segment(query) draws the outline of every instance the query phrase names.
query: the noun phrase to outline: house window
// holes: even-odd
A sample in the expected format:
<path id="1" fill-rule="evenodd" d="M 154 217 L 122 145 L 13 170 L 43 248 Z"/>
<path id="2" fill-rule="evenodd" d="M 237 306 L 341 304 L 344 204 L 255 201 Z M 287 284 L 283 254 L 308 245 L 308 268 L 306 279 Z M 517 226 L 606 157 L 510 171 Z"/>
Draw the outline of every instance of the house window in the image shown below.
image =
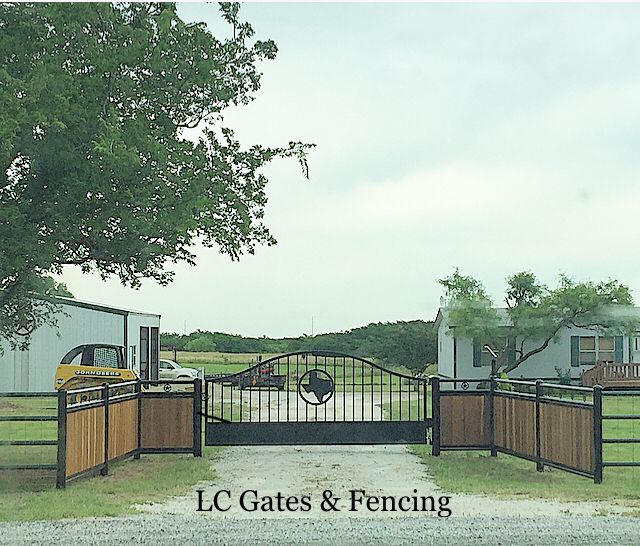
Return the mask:
<path id="1" fill-rule="evenodd" d="M 614 362 L 614 356 L 615 352 L 614 345 L 614 337 L 579 336 L 579 361 L 580 365 L 595 365 L 598 361 Z"/>
<path id="2" fill-rule="evenodd" d="M 634 341 L 633 343 L 634 351 L 640 351 L 640 336 L 636 336 L 635 338 L 634 336 Z"/>
<path id="3" fill-rule="evenodd" d="M 490 345 L 493 350 L 498 356 L 499 361 L 502 355 L 506 354 L 508 341 L 506 337 L 499 337 L 494 344 Z M 480 352 L 480 366 L 485 367 L 483 366 L 491 367 L 494 356 L 486 349 L 486 345 L 483 345 Z"/>

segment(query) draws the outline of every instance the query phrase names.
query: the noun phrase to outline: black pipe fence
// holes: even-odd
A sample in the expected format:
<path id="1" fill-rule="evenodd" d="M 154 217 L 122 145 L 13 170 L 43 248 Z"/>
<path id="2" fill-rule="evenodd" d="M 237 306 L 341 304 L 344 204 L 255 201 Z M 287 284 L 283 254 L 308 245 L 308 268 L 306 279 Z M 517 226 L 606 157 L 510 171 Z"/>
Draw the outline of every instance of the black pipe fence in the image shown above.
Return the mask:
<path id="1" fill-rule="evenodd" d="M 156 380 L 108 384 L 75 390 L 40 393 L 0 393 L 0 448 L 10 453 L 0 451 L 0 470 L 56 470 L 56 487 L 63 489 L 70 480 L 97 474 L 107 475 L 111 463 L 129 457 L 139 458 L 141 454 L 160 453 L 191 453 L 199 458 L 202 452 L 202 430 L 201 425 L 202 381 L 177 381 Z M 37 460 L 37 456 L 44 448 L 50 448 L 45 461 Z M 22 402 L 9 404 L 8 400 Z"/>
<path id="2" fill-rule="evenodd" d="M 467 450 L 472 449 L 489 450 L 492 456 L 503 453 L 534 461 L 538 471 L 549 466 L 591 478 L 597 483 L 602 482 L 602 387 L 588 388 L 529 381 L 494 379 L 487 381 L 468 379 L 445 379 L 431 377 L 432 397 L 433 431 L 432 454 L 437 457 L 443 450 Z"/>

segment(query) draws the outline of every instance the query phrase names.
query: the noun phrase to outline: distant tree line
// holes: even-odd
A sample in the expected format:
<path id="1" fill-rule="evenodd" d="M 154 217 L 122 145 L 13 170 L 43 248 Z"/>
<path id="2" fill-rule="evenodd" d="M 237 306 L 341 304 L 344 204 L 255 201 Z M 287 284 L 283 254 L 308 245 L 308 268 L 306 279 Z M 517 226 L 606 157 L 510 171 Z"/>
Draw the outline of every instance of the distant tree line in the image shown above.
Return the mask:
<path id="1" fill-rule="evenodd" d="M 437 357 L 437 344 L 432 322 L 416 321 L 385 323 L 375 323 L 343 332 L 291 338 L 271 338 L 265 337 L 255 338 L 223 333 L 198 330 L 187 335 L 172 333 L 161 333 L 161 345 L 164 350 L 174 349 L 181 351 L 243 353 L 285 353 L 306 350 L 326 350 L 342 352 L 362 357 L 369 357 L 387 365 L 403 365 L 412 369 L 423 369 L 427 364 L 435 362 Z"/>

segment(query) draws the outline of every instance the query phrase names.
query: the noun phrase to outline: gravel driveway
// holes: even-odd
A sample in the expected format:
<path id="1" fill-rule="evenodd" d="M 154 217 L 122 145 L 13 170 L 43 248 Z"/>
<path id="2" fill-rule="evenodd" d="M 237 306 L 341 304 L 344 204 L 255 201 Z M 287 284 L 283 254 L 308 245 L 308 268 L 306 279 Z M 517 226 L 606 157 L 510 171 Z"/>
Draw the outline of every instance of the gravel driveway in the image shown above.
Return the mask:
<path id="1" fill-rule="evenodd" d="M 344 500 L 350 489 L 364 489 L 368 494 L 431 496 L 436 499 L 443 495 L 427 477 L 424 466 L 402 446 L 320 446 L 288 447 L 241 447 L 225 449 L 215 465 L 219 478 L 214 482 L 201 482 L 188 495 L 159 504 L 139 506 L 146 514 L 132 517 L 0 524 L 0 544 L 55 544 L 70 545 L 129 543 L 153 544 L 404 544 L 640 544 L 640 519 L 621 515 L 593 517 L 595 510 L 604 508 L 611 514 L 621 513 L 621 508 L 587 503 L 563 503 L 535 500 L 502 500 L 470 495 L 451 495 L 451 517 L 440 517 L 434 512 L 413 512 L 401 513 L 357 511 L 322 512 L 319 507 L 323 491 L 329 489 Z M 308 512 L 246 512 L 240 509 L 237 497 L 246 489 L 257 490 L 260 496 L 291 495 L 309 495 L 312 509 Z M 197 512 L 197 488 L 208 502 L 218 490 L 227 489 L 234 495 L 228 512 Z"/>

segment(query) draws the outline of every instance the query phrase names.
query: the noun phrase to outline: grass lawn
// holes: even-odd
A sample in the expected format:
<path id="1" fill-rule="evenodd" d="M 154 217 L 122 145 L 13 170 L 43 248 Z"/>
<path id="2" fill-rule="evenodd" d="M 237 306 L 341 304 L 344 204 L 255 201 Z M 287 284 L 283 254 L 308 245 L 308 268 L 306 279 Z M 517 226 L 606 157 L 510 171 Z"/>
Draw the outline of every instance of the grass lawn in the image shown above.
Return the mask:
<path id="1" fill-rule="evenodd" d="M 65 490 L 55 490 L 55 473 L 16 472 L 0 471 L 0 521 L 23 520 L 51 520 L 69 518 L 115 516 L 137 513 L 131 505 L 154 501 L 160 501 L 170 496 L 183 494 L 199 481 L 213 479 L 215 475 L 211 463 L 217 456 L 218 448 L 203 448 L 203 458 L 195 458 L 191 455 L 142 455 L 140 460 L 128 459 L 110 466 L 109 476 L 83 479 L 68 484 Z"/>
<path id="2" fill-rule="evenodd" d="M 466 493 L 500 497 L 534 497 L 567 501 L 605 501 L 635 507 L 633 515 L 640 516 L 640 468 L 633 469 L 605 469 L 603 483 L 598 485 L 588 479 L 555 469 L 538 473 L 534 463 L 506 455 L 500 454 L 495 458 L 484 452 L 444 452 L 438 457 L 431 456 L 431 446 L 410 446 L 410 450 L 421 458 L 434 482 L 445 491 L 453 493 Z"/>

